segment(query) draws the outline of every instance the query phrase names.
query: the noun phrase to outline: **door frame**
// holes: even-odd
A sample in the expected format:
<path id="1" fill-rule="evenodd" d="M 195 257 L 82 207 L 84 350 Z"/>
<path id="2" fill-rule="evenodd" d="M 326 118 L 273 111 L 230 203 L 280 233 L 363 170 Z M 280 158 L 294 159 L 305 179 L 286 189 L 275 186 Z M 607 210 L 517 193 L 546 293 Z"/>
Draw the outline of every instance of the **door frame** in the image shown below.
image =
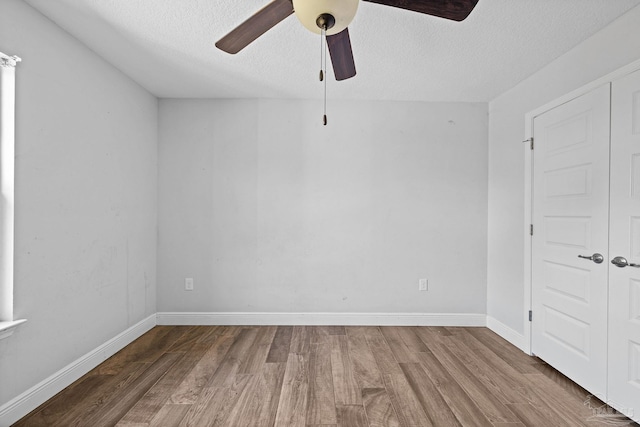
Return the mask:
<path id="1" fill-rule="evenodd" d="M 524 335 L 521 348 L 525 353 L 532 355 L 532 323 L 529 319 L 529 312 L 532 308 L 532 237 L 530 233 L 530 224 L 532 224 L 533 210 L 533 157 L 530 143 L 533 137 L 535 150 L 535 136 L 533 132 L 534 119 L 548 111 L 583 95 L 607 83 L 612 83 L 618 79 L 634 72 L 640 70 L 640 59 L 603 76 L 529 112 L 525 114 L 525 127 L 524 138 L 522 142 L 524 154 L 524 175 L 525 179 L 524 190 L 524 224 L 523 228 L 524 240 L 524 308 L 523 312 L 524 328 Z"/>

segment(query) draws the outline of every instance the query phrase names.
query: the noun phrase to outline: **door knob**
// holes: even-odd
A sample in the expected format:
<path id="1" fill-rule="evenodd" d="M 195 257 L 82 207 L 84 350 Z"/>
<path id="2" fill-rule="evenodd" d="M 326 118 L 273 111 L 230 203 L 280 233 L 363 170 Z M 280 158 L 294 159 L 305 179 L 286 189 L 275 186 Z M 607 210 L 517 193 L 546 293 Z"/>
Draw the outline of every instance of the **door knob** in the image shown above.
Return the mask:
<path id="1" fill-rule="evenodd" d="M 627 266 L 633 267 L 640 268 L 640 264 L 630 263 L 628 263 L 627 259 L 621 256 L 617 256 L 610 262 L 613 264 L 617 266 L 618 267 L 623 268 Z"/>
<path id="2" fill-rule="evenodd" d="M 579 258 L 583 258 L 585 259 L 592 260 L 594 263 L 599 264 L 603 262 L 604 260 L 604 256 L 598 253 L 594 253 L 594 254 L 590 256 L 578 255 Z"/>

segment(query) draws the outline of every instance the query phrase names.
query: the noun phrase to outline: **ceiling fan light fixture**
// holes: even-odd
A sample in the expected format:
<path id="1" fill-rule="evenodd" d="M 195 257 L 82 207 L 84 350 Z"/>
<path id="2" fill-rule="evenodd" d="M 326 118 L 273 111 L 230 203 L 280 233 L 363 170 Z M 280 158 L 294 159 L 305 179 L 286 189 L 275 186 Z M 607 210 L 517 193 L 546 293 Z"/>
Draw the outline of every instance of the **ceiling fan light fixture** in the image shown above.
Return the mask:
<path id="1" fill-rule="evenodd" d="M 327 29 L 326 34 L 329 35 L 337 34 L 344 30 L 352 21 L 357 11 L 359 0 L 293 0 L 294 13 L 299 20 L 306 28 L 315 33 L 321 34 L 321 27 L 318 23 L 318 18 L 324 15 L 329 15 L 333 17 L 335 21 L 333 27 Z"/>

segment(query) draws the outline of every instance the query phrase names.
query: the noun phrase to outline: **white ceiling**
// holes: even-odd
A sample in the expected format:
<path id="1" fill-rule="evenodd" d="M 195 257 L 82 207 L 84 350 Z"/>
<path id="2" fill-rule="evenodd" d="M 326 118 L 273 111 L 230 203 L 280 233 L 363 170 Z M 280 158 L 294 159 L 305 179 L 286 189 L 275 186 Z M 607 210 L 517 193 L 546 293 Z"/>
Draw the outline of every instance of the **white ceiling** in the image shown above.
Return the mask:
<path id="1" fill-rule="evenodd" d="M 484 102 L 495 98 L 638 4 L 640 0 L 481 0 L 468 18 L 460 23 L 367 2 L 361 2 L 356 17 L 349 28 L 358 74 L 352 79 L 336 82 L 332 75 L 328 83 L 329 98 L 432 101 L 461 101 Z M 270 0 L 24 0 L 37 9 L 158 97 L 221 98 L 320 98 L 323 92 L 318 77 L 320 62 L 320 38 L 304 28 L 293 15 L 289 17 L 236 55 L 230 55 L 213 47 L 216 41 L 266 4 Z"/>

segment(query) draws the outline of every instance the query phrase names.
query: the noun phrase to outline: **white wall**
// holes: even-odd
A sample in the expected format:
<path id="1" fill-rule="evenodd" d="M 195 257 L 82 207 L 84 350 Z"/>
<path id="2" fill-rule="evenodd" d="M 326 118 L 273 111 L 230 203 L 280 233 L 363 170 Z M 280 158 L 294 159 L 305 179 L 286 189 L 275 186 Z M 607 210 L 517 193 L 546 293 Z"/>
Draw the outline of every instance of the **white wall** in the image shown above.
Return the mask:
<path id="1" fill-rule="evenodd" d="M 0 341 L 0 406 L 127 328 L 156 311 L 155 296 L 157 201 L 157 100 L 73 38 L 20 0 L 1 0 L 0 25 L 0 51 L 19 55 L 23 60 L 17 69 L 16 143 L 15 317 L 29 319 L 10 338 Z"/>
<path id="2" fill-rule="evenodd" d="M 322 101 L 232 100 L 160 100 L 159 187 L 158 311 L 254 312 L 486 313 L 487 104 L 454 103 L 329 102 L 329 126 L 321 127 Z M 195 278 L 195 291 L 184 292 L 184 277 Z M 429 292 L 418 292 L 418 278 L 429 278 Z"/>
<path id="3" fill-rule="evenodd" d="M 523 160 L 524 118 L 526 113 L 617 69 L 640 58 L 640 7 L 636 7 L 605 28 L 512 89 L 492 101 L 489 106 L 489 179 L 488 314 L 519 333 L 524 333 L 524 232 L 524 179 Z"/>

